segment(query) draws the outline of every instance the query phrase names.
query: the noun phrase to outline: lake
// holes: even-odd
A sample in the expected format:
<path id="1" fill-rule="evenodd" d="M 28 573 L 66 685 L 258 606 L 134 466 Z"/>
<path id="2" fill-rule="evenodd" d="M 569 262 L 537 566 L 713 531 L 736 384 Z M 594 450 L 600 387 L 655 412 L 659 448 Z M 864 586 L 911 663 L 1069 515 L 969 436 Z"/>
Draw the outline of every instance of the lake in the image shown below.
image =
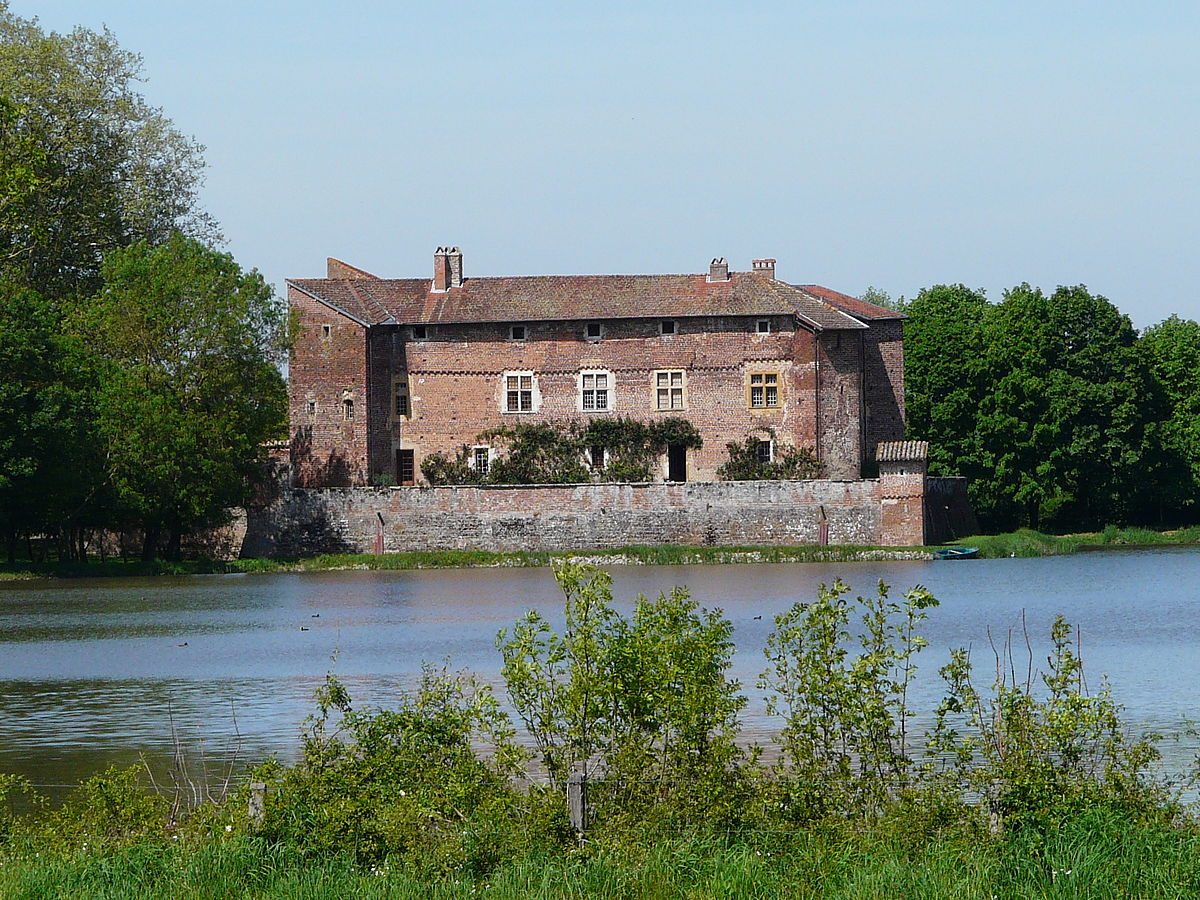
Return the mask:
<path id="1" fill-rule="evenodd" d="M 549 569 L 478 569 L 43 581 L 0 584 L 0 772 L 20 772 L 52 796 L 111 763 L 131 764 L 144 757 L 161 777 L 177 741 L 186 748 L 195 771 L 206 761 L 211 773 L 221 769 L 236 744 L 243 762 L 274 754 L 292 760 L 314 691 L 329 670 L 344 679 L 357 703 L 385 704 L 414 683 L 425 661 L 471 669 L 494 683 L 499 679 L 495 635 L 532 605 L 561 623 L 560 597 Z M 862 594 L 883 578 L 898 593 L 922 583 L 941 601 L 923 630 L 931 645 L 917 660 L 922 671 L 913 702 L 927 714 L 942 695 L 937 673 L 953 646 L 973 646 L 981 683 L 989 682 L 993 664 L 988 629 L 999 645 L 1025 614 L 1039 664 L 1046 660 L 1049 625 L 1059 611 L 1080 627 L 1088 683 L 1094 690 L 1106 673 L 1137 726 L 1170 732 L 1179 730 L 1200 711 L 1200 549 L 1098 552 L 1040 559 L 659 567 L 614 566 L 615 592 L 625 610 L 633 597 L 687 584 L 701 605 L 721 607 L 736 627 L 734 672 L 750 701 L 744 718 L 746 738 L 765 742 L 778 725 L 766 716 L 755 682 L 764 662 L 762 651 L 774 615 L 815 595 L 818 584 L 841 577 Z M 1193 748 L 1165 747 L 1176 763 Z"/>

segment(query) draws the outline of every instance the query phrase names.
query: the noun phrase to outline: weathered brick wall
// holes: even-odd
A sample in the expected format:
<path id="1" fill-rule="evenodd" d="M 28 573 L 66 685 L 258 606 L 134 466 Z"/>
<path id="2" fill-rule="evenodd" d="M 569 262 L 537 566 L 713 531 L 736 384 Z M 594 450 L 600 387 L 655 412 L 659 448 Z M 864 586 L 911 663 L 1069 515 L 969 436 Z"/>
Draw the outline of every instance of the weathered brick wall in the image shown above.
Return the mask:
<path id="1" fill-rule="evenodd" d="M 726 443 L 743 440 L 749 433 L 772 434 L 783 443 L 814 447 L 816 427 L 813 335 L 795 328 L 787 317 L 772 317 L 770 334 L 756 334 L 756 318 L 697 318 L 676 320 L 676 334 L 660 335 L 658 320 L 620 320 L 605 323 L 604 338 L 593 343 L 582 339 L 584 322 L 528 323 L 525 341 L 509 341 L 509 324 L 431 327 L 426 341 L 407 340 L 408 328 L 399 328 L 392 373 L 410 380 L 412 418 L 391 420 L 387 425 L 392 446 L 413 449 L 418 470 L 423 457 L 434 452 L 453 453 L 487 429 L 523 421 L 564 421 L 619 414 L 644 421 L 671 415 L 684 416 L 698 428 L 705 446 L 688 454 L 688 480 L 715 481 L 717 468 L 727 459 Z M 590 414 L 579 409 L 579 372 L 590 368 L 611 372 L 612 409 Z M 537 382 L 533 414 L 504 413 L 503 373 L 516 371 L 534 372 Z M 686 370 L 685 410 L 657 410 L 653 376 L 660 368 Z M 749 409 L 746 399 L 748 379 L 752 372 L 776 372 L 780 377 L 780 406 L 776 409 Z"/>
<path id="2" fill-rule="evenodd" d="M 818 373 L 819 456 L 824 467 L 824 475 L 829 478 L 850 480 L 860 478 L 861 469 L 862 332 L 824 332 L 818 339 L 819 364 Z"/>
<path id="3" fill-rule="evenodd" d="M 289 409 L 295 484 L 306 486 L 347 485 L 364 482 L 368 471 L 366 329 L 296 290 L 289 289 L 289 302 L 296 315 L 299 329 L 295 349 L 289 358 Z M 345 421 L 343 402 L 347 396 L 354 401 L 354 420 Z M 309 403 L 315 403 L 315 414 L 309 415 Z"/>
<path id="4" fill-rule="evenodd" d="M 863 460 L 874 460 L 876 446 L 879 442 L 904 440 L 905 426 L 903 331 L 903 320 L 882 320 L 872 322 L 870 330 L 863 333 L 864 423 Z"/>
<path id="5" fill-rule="evenodd" d="M 901 546 L 923 541 L 920 477 L 854 481 L 759 482 L 498 487 L 290 490 L 276 504 L 250 512 L 244 556 L 288 556 L 327 552 L 371 552 L 380 531 L 387 551 L 451 549 L 515 550 L 608 548 L 634 544 L 794 545 L 819 543 L 819 519 L 826 517 L 829 543 Z"/>

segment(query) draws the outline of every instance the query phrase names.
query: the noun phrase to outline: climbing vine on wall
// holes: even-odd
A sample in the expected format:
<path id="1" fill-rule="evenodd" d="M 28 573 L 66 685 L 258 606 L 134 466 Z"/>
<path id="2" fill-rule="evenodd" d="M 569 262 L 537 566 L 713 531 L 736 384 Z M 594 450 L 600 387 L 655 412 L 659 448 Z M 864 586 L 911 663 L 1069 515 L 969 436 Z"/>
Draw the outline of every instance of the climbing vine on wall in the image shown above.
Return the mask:
<path id="1" fill-rule="evenodd" d="M 700 434 L 688 420 L 678 417 L 669 417 L 648 423 L 625 417 L 593 419 L 585 424 L 575 421 L 559 423 L 525 423 L 488 430 L 476 436 L 477 443 L 492 447 L 495 454 L 485 474 L 474 467 L 472 447 L 464 445 L 454 457 L 437 452 L 426 457 L 421 464 L 422 475 L 432 485 L 465 484 L 563 484 L 595 481 L 618 482 L 651 481 L 654 464 L 672 443 L 696 450 L 703 446 Z"/>
<path id="2" fill-rule="evenodd" d="M 774 441 L 774 433 L 770 428 L 750 433 L 742 442 L 729 442 L 726 446 L 730 458 L 717 471 L 718 478 L 725 481 L 773 480 L 795 480 L 814 479 L 822 476 L 822 467 L 812 448 L 783 446 Z M 773 448 L 769 459 L 764 459 L 761 447 L 766 442 Z"/>

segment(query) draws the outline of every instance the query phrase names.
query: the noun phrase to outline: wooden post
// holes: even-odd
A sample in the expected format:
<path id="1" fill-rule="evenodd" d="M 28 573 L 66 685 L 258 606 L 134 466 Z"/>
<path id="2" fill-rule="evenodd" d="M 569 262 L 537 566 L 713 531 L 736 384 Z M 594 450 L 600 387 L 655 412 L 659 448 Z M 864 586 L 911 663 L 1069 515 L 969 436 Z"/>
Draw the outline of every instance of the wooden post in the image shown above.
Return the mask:
<path id="1" fill-rule="evenodd" d="M 250 784 L 250 794 L 248 808 L 248 815 L 251 825 L 256 828 L 262 825 L 264 818 L 265 783 L 256 782 Z"/>
<path id="2" fill-rule="evenodd" d="M 567 801 L 570 824 L 575 831 L 581 846 L 584 840 L 587 822 L 587 793 L 586 776 L 580 768 L 574 767 L 570 773 L 567 784 Z"/>

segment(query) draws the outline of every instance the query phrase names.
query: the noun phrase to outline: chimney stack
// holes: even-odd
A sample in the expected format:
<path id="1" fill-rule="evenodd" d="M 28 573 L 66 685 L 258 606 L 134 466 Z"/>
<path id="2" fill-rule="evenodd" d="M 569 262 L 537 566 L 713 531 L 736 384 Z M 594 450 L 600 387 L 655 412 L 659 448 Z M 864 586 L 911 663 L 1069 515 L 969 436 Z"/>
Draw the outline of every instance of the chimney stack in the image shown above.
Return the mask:
<path id="1" fill-rule="evenodd" d="M 436 292 L 444 292 L 453 287 L 461 287 L 463 283 L 462 253 L 458 247 L 437 247 L 434 256 L 434 272 L 432 290 Z"/>
<path id="2" fill-rule="evenodd" d="M 724 258 L 713 258 L 710 264 L 709 273 L 707 279 L 708 282 L 724 282 L 729 280 L 729 272 L 727 260 Z"/>
<path id="3" fill-rule="evenodd" d="M 756 274 L 760 274 L 765 275 L 771 279 L 775 279 L 775 272 L 776 260 L 772 258 L 766 258 L 762 259 L 754 259 L 752 262 L 752 271 Z"/>

